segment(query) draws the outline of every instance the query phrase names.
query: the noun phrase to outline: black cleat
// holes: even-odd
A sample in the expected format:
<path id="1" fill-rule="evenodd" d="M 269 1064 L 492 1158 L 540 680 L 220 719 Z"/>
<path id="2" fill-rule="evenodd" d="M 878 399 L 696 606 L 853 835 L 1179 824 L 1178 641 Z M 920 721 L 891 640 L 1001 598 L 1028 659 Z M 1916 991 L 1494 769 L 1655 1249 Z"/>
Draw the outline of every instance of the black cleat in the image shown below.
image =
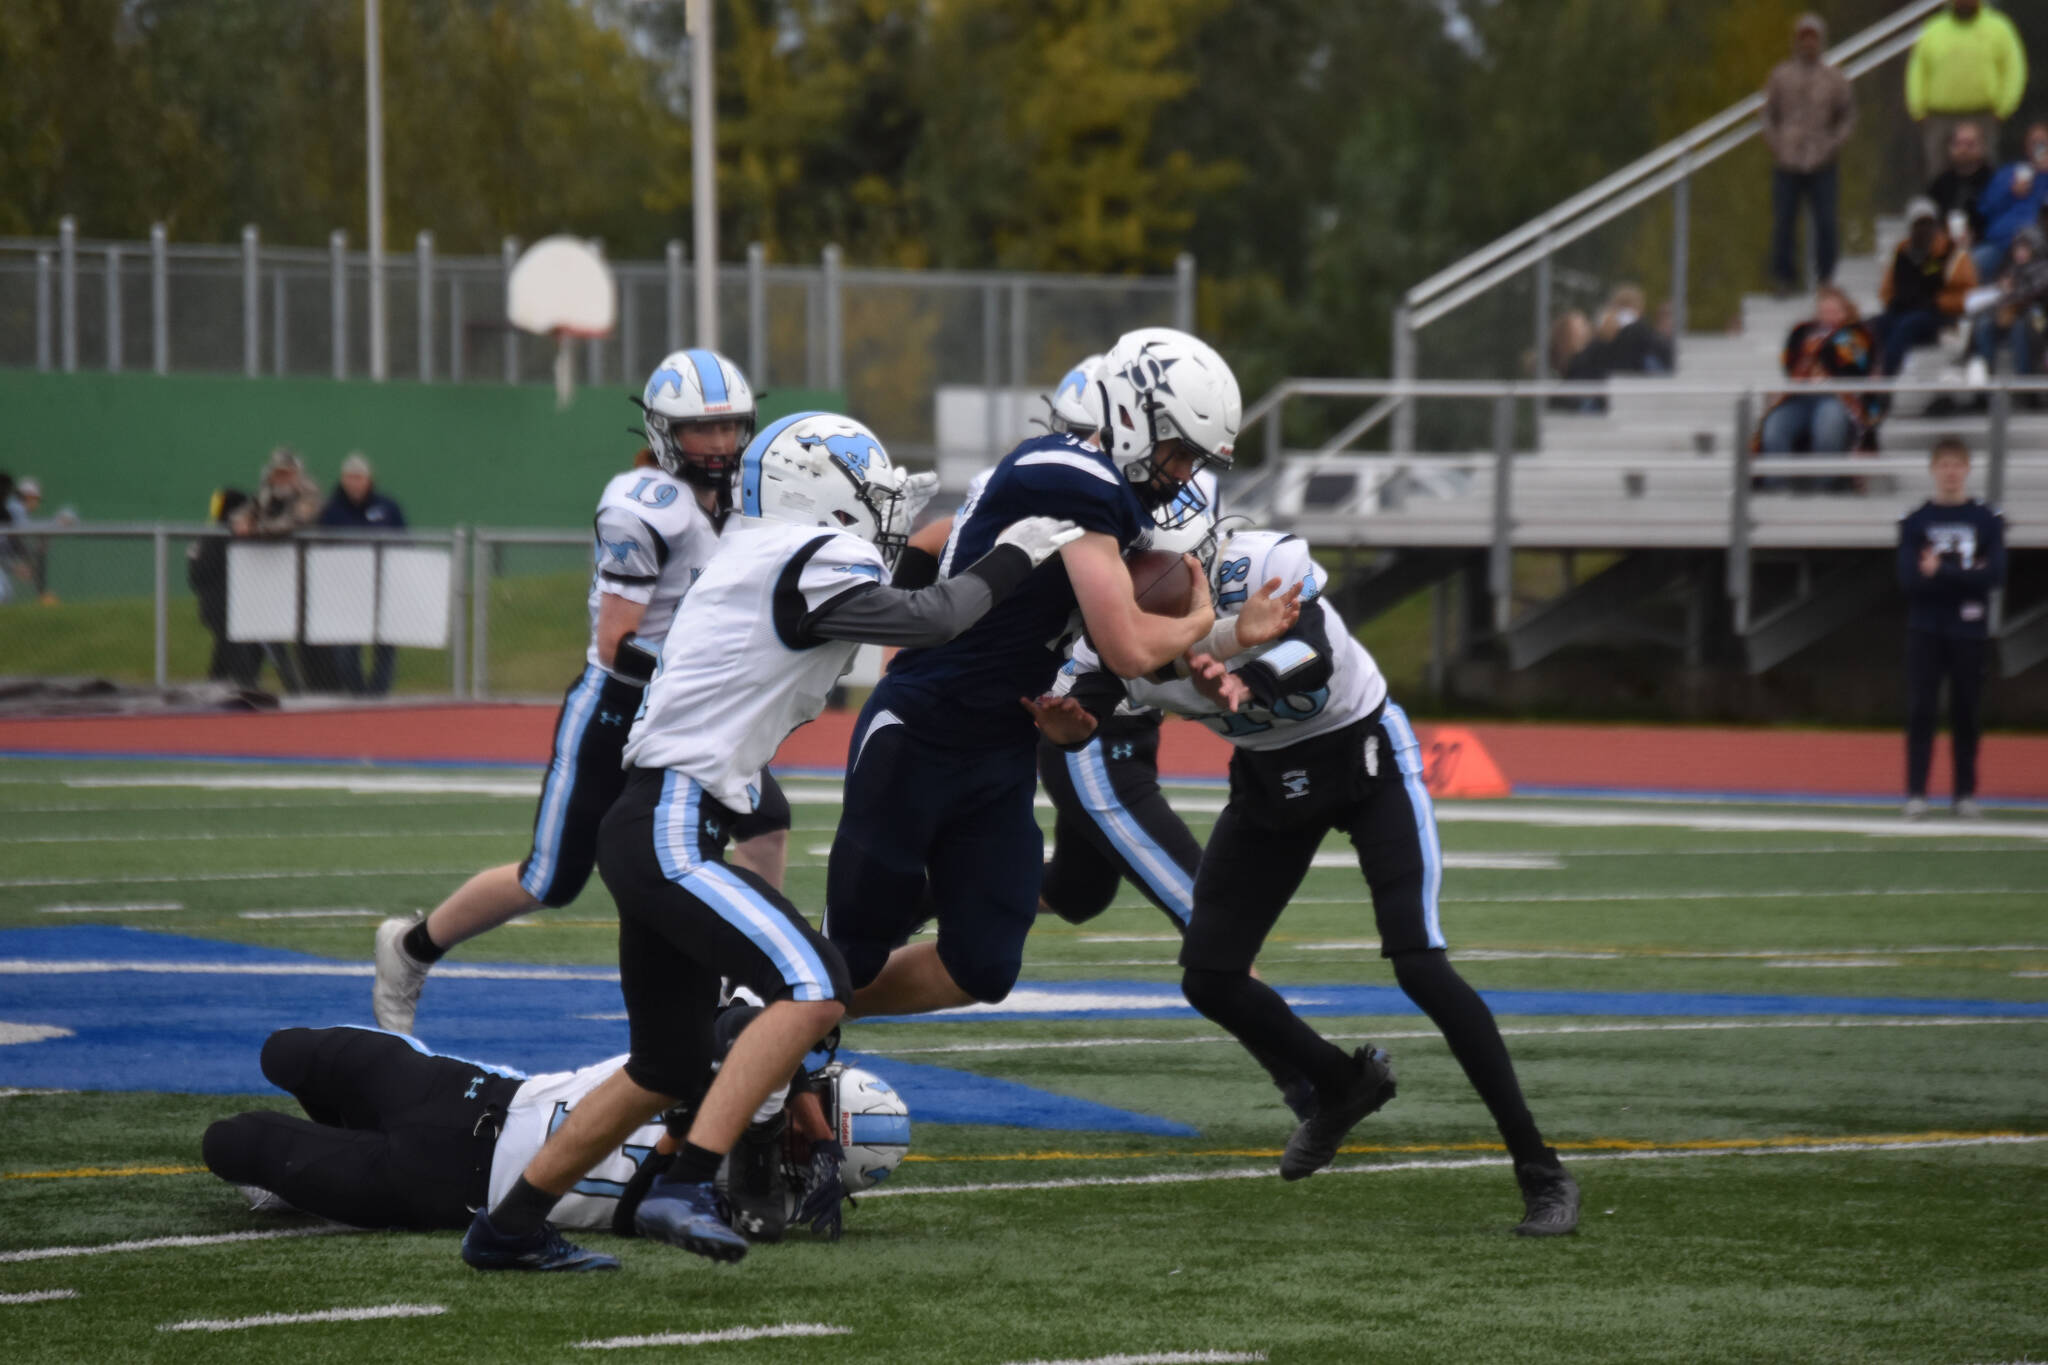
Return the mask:
<path id="1" fill-rule="evenodd" d="M 1351 1085 L 1341 1093 L 1321 1098 L 1314 1114 L 1300 1124 L 1287 1143 L 1279 1168 L 1283 1180 L 1301 1180 L 1330 1164 L 1344 1138 L 1356 1124 L 1385 1105 L 1396 1093 L 1395 1077 L 1389 1054 L 1383 1049 L 1366 1046 L 1353 1053 L 1356 1074 Z"/>
<path id="2" fill-rule="evenodd" d="M 1296 1117 L 1298 1121 L 1307 1121 L 1316 1113 L 1318 1105 L 1315 1087 L 1306 1077 L 1298 1076 L 1279 1087 L 1283 1103 Z"/>
<path id="3" fill-rule="evenodd" d="M 615 1257 L 585 1250 L 566 1241 L 552 1223 L 544 1223 L 526 1236 L 514 1237 L 502 1233 L 490 1222 L 487 1209 L 478 1209 L 460 1247 L 462 1260 L 478 1270 L 516 1270 L 566 1272 L 582 1272 L 620 1269 L 621 1262 Z"/>
<path id="4" fill-rule="evenodd" d="M 1536 1237 L 1562 1236 L 1574 1233 L 1579 1221 L 1580 1191 L 1574 1179 L 1561 1165 L 1532 1162 L 1519 1165 L 1514 1170 L 1525 1201 L 1525 1218 L 1514 1229 L 1517 1235 Z"/>

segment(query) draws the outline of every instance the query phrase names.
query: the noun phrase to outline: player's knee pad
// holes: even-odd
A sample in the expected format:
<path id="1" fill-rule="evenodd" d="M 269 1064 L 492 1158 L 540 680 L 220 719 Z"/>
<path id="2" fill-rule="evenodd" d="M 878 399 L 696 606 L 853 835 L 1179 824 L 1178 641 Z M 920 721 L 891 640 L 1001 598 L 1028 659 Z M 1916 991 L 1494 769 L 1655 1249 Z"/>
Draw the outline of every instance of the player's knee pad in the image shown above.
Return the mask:
<path id="1" fill-rule="evenodd" d="M 1248 972 L 1191 967 L 1184 971 L 1181 988 L 1189 1004 L 1206 1017 L 1215 1017 L 1226 1009 L 1242 983 L 1250 979 Z"/>
<path id="2" fill-rule="evenodd" d="M 988 957 L 948 951 L 948 945 L 942 937 L 938 946 L 939 957 L 948 974 L 958 987 L 977 1001 L 987 1004 L 1001 1003 L 1014 987 L 1021 968 L 1021 957 Z"/>
<path id="3" fill-rule="evenodd" d="M 235 1183 L 249 1183 L 256 1168 L 262 1135 L 250 1114 L 241 1114 L 209 1124 L 202 1138 L 202 1159 L 205 1166 L 217 1176 Z"/>

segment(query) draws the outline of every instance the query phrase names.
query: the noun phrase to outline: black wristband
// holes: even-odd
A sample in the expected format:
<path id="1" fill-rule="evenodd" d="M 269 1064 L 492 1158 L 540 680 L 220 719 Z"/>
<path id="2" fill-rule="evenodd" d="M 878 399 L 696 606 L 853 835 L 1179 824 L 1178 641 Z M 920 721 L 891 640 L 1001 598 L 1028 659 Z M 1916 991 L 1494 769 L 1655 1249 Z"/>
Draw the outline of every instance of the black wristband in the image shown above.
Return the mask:
<path id="1" fill-rule="evenodd" d="M 998 545 L 966 569 L 966 573 L 982 578 L 989 586 L 994 599 L 1000 601 L 1027 579 L 1034 567 L 1027 552 L 1015 545 Z"/>
<path id="2" fill-rule="evenodd" d="M 622 639 L 614 651 L 612 672 L 621 678 L 644 684 L 651 680 L 657 663 L 657 656 L 637 641 L 634 636 L 629 635 Z"/>

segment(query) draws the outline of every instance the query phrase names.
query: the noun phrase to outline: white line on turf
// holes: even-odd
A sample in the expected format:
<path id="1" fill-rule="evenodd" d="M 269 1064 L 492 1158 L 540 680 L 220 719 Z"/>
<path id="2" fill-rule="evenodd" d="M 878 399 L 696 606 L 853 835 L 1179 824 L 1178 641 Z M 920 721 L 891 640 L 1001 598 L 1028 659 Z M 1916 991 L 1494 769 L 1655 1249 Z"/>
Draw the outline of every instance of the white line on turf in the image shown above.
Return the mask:
<path id="1" fill-rule="evenodd" d="M 1544 854 L 1477 852 L 1445 852 L 1441 860 L 1444 867 L 1457 870 L 1564 870 L 1565 863 L 1555 854 Z M 1314 854 L 1310 865 L 1317 868 L 1356 868 L 1359 862 L 1355 852 L 1334 851 Z"/>
<path id="2" fill-rule="evenodd" d="M 0 1251 L 0 1263 L 17 1263 L 166 1249 L 198 1247 L 287 1238 L 330 1235 L 351 1230 L 334 1226 L 243 1232 L 225 1234 L 165 1237 L 88 1245 L 77 1245 Z"/>
<path id="3" fill-rule="evenodd" d="M 1762 967 L 1774 969 L 1852 969 L 1896 967 L 1902 964 L 1895 958 L 1801 958 L 1794 959 L 1767 960 L 1761 963 Z"/>
<path id="4" fill-rule="evenodd" d="M 698 1333 L 669 1333 L 586 1340 L 573 1343 L 576 1349 L 603 1350 L 669 1346 L 687 1346 L 777 1338 L 797 1338 L 848 1335 L 852 1329 L 840 1326 L 812 1323 L 785 1323 L 766 1327 L 745 1327 Z"/>
<path id="5" fill-rule="evenodd" d="M 446 1313 L 446 1306 L 435 1304 L 391 1304 L 370 1307 L 342 1308 L 295 1314 L 267 1314 L 235 1319 L 196 1319 L 158 1325 L 157 1330 L 170 1332 L 187 1331 L 221 1332 L 271 1326 L 429 1317 Z"/>
<path id="6" fill-rule="evenodd" d="M 0 845 L 68 845 L 141 844 L 165 842 L 235 842 L 297 840 L 389 840 L 412 838 L 427 838 L 439 840 L 462 838 L 505 838 L 513 836 L 506 827 L 486 830 L 371 830 L 269 831 L 195 831 L 131 834 L 42 835 L 0 838 Z"/>
<path id="7" fill-rule="evenodd" d="M 1268 1358 L 1264 1352 L 1234 1352 L 1205 1350 L 1188 1352 L 1157 1352 L 1133 1354 L 1125 1353 L 1080 1359 L 1018 1361 L 1008 1365 L 1231 1365 L 1235 1363 L 1265 1362 Z"/>
<path id="8" fill-rule="evenodd" d="M 1514 803 L 1444 802 L 1435 805 L 1438 821 L 1491 823 L 1574 828 L 1662 827 L 1709 832 L 1860 834 L 1888 838 L 1926 839 L 1955 837 L 2048 840 L 2048 822 L 2003 820 L 1970 822 L 1906 823 L 1894 817 L 1815 816 L 1790 813 L 1749 815 L 1649 809 L 1633 810 L 1581 809 L 1565 806 Z"/>
<path id="9" fill-rule="evenodd" d="M 1485 904 L 1673 902 L 1888 897 L 1960 897 L 1998 895 L 2039 895 L 2041 887 L 1947 887 L 1919 888 L 1825 888 L 1753 890 L 1656 890 L 1613 892 L 1577 892 L 1444 896 L 1444 904 Z"/>
<path id="10" fill-rule="evenodd" d="M 74 1036 L 74 1031 L 60 1026 L 26 1023 L 16 1023 L 0 1020 L 0 1046 L 29 1043 Z"/>
<path id="11" fill-rule="evenodd" d="M 54 1289 L 18 1293 L 0 1294 L 0 1305 L 20 1305 L 78 1298 L 78 1291 L 74 1289 Z"/>
<path id="12" fill-rule="evenodd" d="M 1645 1161 L 1800 1155 L 1860 1154 L 2011 1145 L 2030 1145 L 2048 1142 L 2048 1135 L 2012 1135 L 2008 1136 L 1918 1140 L 1889 1143 L 1816 1143 L 1793 1146 L 1722 1149 L 1662 1149 L 1620 1152 L 1571 1152 L 1572 1163 L 1631 1160 Z M 1146 1185 L 1161 1185 L 1276 1178 L 1275 1166 L 1194 1172 L 1166 1172 L 1135 1176 L 1075 1177 L 1033 1181 L 985 1182 L 927 1186 L 892 1186 L 866 1191 L 862 1198 L 879 1198 Z M 1458 1170 L 1509 1165 L 1509 1157 L 1403 1161 L 1328 1167 L 1324 1175 L 1374 1175 L 1408 1171 Z"/>
<path id="13" fill-rule="evenodd" d="M 282 963 L 182 962 L 81 960 L 47 961 L 0 958 L 0 976 L 43 975 L 77 975 L 121 973 L 184 975 L 304 976 L 373 977 L 373 963 L 286 962 Z M 581 970 L 553 968 L 436 966 L 436 977 L 488 980 L 565 980 L 613 982 L 620 980 L 617 971 Z"/>
<path id="14" fill-rule="evenodd" d="M 362 917 L 384 917 L 387 912 L 365 908 L 309 908 L 284 910 L 255 910 L 238 912 L 238 917 L 247 920 L 285 920 Z"/>
<path id="15" fill-rule="evenodd" d="M 442 877 L 474 873 L 474 866 L 464 865 L 408 869 L 376 868 L 351 868 L 327 870 L 277 870 L 234 872 L 167 874 L 134 874 L 94 877 L 49 877 L 0 879 L 0 888 L 10 889 L 129 884 L 156 884 L 347 878 L 382 876 Z"/>
<path id="16" fill-rule="evenodd" d="M 140 901 L 134 902 L 94 904 L 80 903 L 61 903 L 40 907 L 40 913 L 56 915 L 69 914 L 122 913 L 138 913 L 175 911 L 185 909 L 183 903 L 175 901 Z"/>
<path id="17" fill-rule="evenodd" d="M 1594 1024 L 1551 1026 L 1504 1026 L 1499 1031 L 1505 1036 L 1539 1036 L 1802 1029 L 1916 1028 L 2048 1024 L 2047 1017 L 1976 1017 L 1916 1016 L 1899 1018 L 1865 1017 L 1830 1019 L 1761 1020 Z M 1235 1043 L 1231 1036 L 1219 1033 L 1163 1038 L 1129 1037 L 1053 1040 L 986 1041 L 919 1047 L 873 1047 L 866 1049 L 890 1057 L 965 1053 L 998 1053 L 1114 1047 Z M 1432 1040 L 1442 1037 L 1435 1029 L 1329 1034 L 1332 1041 Z M 623 1015 L 581 1017 L 623 1019 Z"/>

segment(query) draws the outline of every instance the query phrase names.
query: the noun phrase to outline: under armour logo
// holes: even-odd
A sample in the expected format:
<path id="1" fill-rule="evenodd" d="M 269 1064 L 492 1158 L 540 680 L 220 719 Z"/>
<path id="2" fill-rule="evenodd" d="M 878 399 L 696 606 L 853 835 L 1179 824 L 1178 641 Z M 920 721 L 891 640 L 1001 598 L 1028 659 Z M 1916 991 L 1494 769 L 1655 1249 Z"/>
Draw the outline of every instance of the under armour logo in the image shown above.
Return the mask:
<path id="1" fill-rule="evenodd" d="M 486 1076 L 479 1074 L 472 1079 L 465 1093 L 464 1099 L 473 1099 L 478 1097 L 481 1085 L 485 1082 Z"/>
<path id="2" fill-rule="evenodd" d="M 702 828 L 705 835 L 714 840 L 718 840 L 724 838 L 724 830 L 722 825 L 719 821 L 708 819 L 703 822 Z"/>
<path id="3" fill-rule="evenodd" d="M 1127 742 L 1120 742 L 1110 746 L 1109 757 L 1113 760 L 1127 760 L 1134 756 L 1134 744 Z"/>
<path id="4" fill-rule="evenodd" d="M 624 713 L 618 712 L 600 711 L 598 719 L 600 724 L 619 725 L 625 724 Z"/>
<path id="5" fill-rule="evenodd" d="M 1284 772 L 1280 780 L 1286 792 L 1286 799 L 1293 799 L 1306 796 L 1309 792 L 1310 780 L 1308 770 L 1297 769 Z"/>

